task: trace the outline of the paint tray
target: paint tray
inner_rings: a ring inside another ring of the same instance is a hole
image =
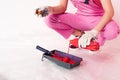
[[[51,61],[62,67],[69,69],[73,68],[80,65],[80,64],[83,59],[79,57],[75,56],[71,54],[66,53],[58,50],[54,50],[50,51],[39,46],[35,46],[37,47],[35,48],[43,52],[44,52],[42,58],[42,62],[44,57],[45,58],[46,58]]]

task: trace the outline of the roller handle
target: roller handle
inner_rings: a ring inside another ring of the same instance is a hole
[[[37,49],[48,54],[52,54],[53,53],[48,50],[37,45],[36,48]]]

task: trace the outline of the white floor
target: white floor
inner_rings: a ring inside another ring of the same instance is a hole
[[[67,52],[68,42],[70,40],[66,40],[54,31],[50,29],[44,24],[43,19],[39,18],[34,15],[35,8],[38,7],[40,1],[36,1],[36,3],[34,0],[30,1],[26,1],[22,0],[18,1],[15,0],[9,1],[4,0],[1,4],[0,26],[0,76],[0,80],[119,80],[120,78],[120,46],[119,48],[120,40],[120,36],[119,36],[115,39],[107,42],[101,49],[99,53],[95,54],[89,54],[88,52],[79,50],[71,50],[70,53],[71,54],[81,57],[84,59],[80,66],[72,69],[70,70],[59,66],[46,59],[43,61],[41,61],[41,57],[43,53],[35,49],[36,45],[39,45],[49,50],[57,49],[63,51],[63,52]]]

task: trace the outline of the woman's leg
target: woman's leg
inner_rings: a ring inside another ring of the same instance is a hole
[[[116,38],[118,34],[120,31],[119,27],[115,21],[111,20],[112,21],[108,22],[108,25],[107,23],[103,29],[102,29],[97,37],[97,41],[98,41],[100,45],[104,45],[104,44],[106,40],[110,40]],[[91,30],[98,24],[102,17],[103,16],[91,16],[87,18],[87,19],[89,23],[88,22],[89,25],[87,26],[91,27],[90,31]]]
[[[64,14],[53,14],[46,17],[45,20],[46,24],[51,28],[60,34],[65,38],[68,39],[66,38],[70,38],[68,37],[72,34],[76,36],[80,36],[80,34],[79,30],[84,30],[85,27],[82,25],[83,23],[80,19],[80,17],[74,14],[66,13],[62,13]]]
[[[107,40],[111,40],[115,38],[116,38],[119,33],[120,30],[118,25],[116,23],[116,21],[115,23],[112,19],[104,28],[105,29],[101,30],[100,34],[98,36],[98,42],[101,44],[99,45],[103,45],[106,39]]]
[[[53,29],[60,34],[65,38],[67,39],[72,34],[74,35],[76,32],[76,30],[84,31],[93,29],[98,22],[100,21],[101,17],[102,16],[95,16],[91,17],[87,16],[80,16],[73,14],[68,13],[64,13],[62,14],[54,14],[50,15],[47,17],[46,17],[45,21],[48,26]],[[99,45],[103,45],[106,40],[110,40],[116,38],[119,32],[119,28],[117,24],[112,20],[104,27],[104,30],[103,28],[98,36],[98,37],[97,41],[101,44]],[[79,32],[78,33],[79,35]]]

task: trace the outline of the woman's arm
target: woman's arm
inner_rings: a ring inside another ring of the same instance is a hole
[[[114,10],[112,5],[111,0],[101,0],[101,3],[103,7],[104,11],[104,13],[100,21],[95,27],[93,30],[85,32],[85,33],[79,40],[79,45],[83,47],[86,47],[86,45],[89,45],[92,38],[97,36],[98,34],[103,28],[112,18],[114,14]]]
[[[68,0],[60,0],[60,4],[56,6],[48,6],[48,8],[51,14],[57,14],[65,12],[67,8]]]
[[[112,5],[111,0],[101,0],[101,3],[103,7],[104,11],[103,17],[101,19],[99,23],[95,26],[94,30],[97,30],[98,32],[111,20],[114,14],[114,10]]]

